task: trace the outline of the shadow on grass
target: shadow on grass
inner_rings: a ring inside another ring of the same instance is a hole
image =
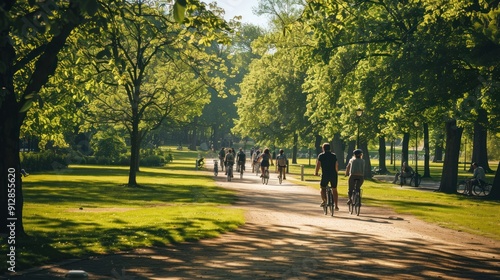
[[[37,217],[35,222],[53,231],[48,232],[42,231],[29,232],[27,237],[18,238],[16,245],[17,256],[16,271],[23,270],[35,266],[75,258],[83,258],[89,255],[95,255],[132,249],[141,246],[164,246],[189,241],[195,241],[205,238],[215,237],[226,231],[235,229],[241,225],[239,221],[212,219],[204,219],[188,220],[181,218],[175,219],[171,222],[144,227],[131,225],[122,220],[117,222],[123,226],[112,228],[105,228],[95,224],[87,223],[88,229],[81,231],[81,224],[44,217]],[[2,263],[0,273],[7,273],[7,266]],[[70,230],[76,227],[80,230]],[[105,253],[99,248],[105,248]],[[207,227],[207,223],[213,225]]]

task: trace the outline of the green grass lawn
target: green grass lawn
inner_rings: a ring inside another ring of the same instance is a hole
[[[24,226],[28,237],[16,237],[16,271],[45,263],[92,254],[98,254],[148,246],[160,246],[172,243],[215,237],[226,231],[235,229],[244,223],[242,211],[228,207],[235,199],[234,194],[227,190],[217,187],[212,177],[194,172],[194,160],[198,154],[186,151],[175,153],[173,163],[161,168],[142,168],[136,180],[142,186],[134,188],[125,186],[128,181],[128,168],[111,166],[91,166],[75,165],[63,170],[39,174],[33,174],[23,179],[23,185],[25,201],[24,212]],[[2,252],[5,251],[6,242],[2,241]],[[2,271],[6,271],[7,266],[2,262]]]
[[[437,224],[444,227],[488,237],[493,239],[500,240],[500,201],[490,201],[475,197],[468,197],[461,195],[451,195],[429,191],[422,191],[417,188],[413,189],[402,189],[396,185],[386,182],[365,180],[363,187],[363,200],[366,205],[375,206],[392,207],[397,213],[411,214],[425,221]],[[299,159],[298,163],[290,166],[290,172],[300,179],[300,165],[304,165],[304,180],[301,184],[319,189],[319,182],[318,177],[314,176],[314,166],[309,164],[308,159]],[[347,178],[344,171],[340,171],[338,189],[340,196],[347,197]],[[439,163],[432,163],[430,167],[432,178],[424,180],[432,180],[439,182],[443,165]],[[471,174],[463,170],[463,166],[459,167],[459,178],[471,177]],[[486,175],[489,182],[493,182],[494,173]],[[494,171],[498,168],[497,164],[490,162],[490,166]],[[423,167],[423,162],[418,165]]]
[[[215,155],[184,150],[178,151],[170,147],[175,160],[162,168],[141,168],[137,178],[140,187],[133,188],[125,186],[128,181],[128,167],[75,165],[67,169],[39,174],[32,174],[23,181],[25,199],[24,224],[28,237],[18,237],[16,241],[16,270],[65,259],[148,246],[161,246],[172,243],[215,237],[223,232],[237,228],[245,222],[242,211],[227,207],[235,200],[234,193],[216,186],[211,175],[207,175],[195,170],[195,158],[201,155],[209,159]],[[398,212],[414,215],[424,220],[454,229],[485,236],[500,240],[500,227],[499,202],[453,195],[398,188],[391,184],[365,180],[364,189],[364,202],[369,205],[391,207]],[[312,175],[314,168],[306,158],[289,168],[295,177],[300,178],[300,164],[305,165],[305,181],[299,183],[319,189],[319,178]],[[339,178],[339,194],[345,196],[348,186],[342,172]],[[433,177],[440,175],[440,165],[432,165]],[[1,241],[2,251],[6,250],[6,241]],[[3,262],[0,267],[4,272],[7,267]],[[471,176],[463,172],[463,177]]]

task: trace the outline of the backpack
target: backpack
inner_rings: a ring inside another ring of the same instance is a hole
[[[234,164],[234,155],[232,153],[228,153],[226,156],[226,160],[227,164]]]
[[[287,161],[285,156],[284,155],[282,156],[278,156],[277,160],[278,164],[278,166],[283,167],[287,165]]]

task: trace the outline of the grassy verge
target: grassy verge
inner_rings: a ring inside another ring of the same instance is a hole
[[[396,185],[384,182],[366,180],[363,186],[363,200],[366,205],[390,207],[399,213],[411,214],[425,221],[437,224],[441,226],[456,230],[484,236],[500,241],[500,216],[498,212],[500,201],[489,201],[474,197],[468,197],[461,195],[449,195],[437,192],[423,191],[417,189],[402,189]],[[290,167],[290,171],[295,177],[300,179],[300,164],[304,165],[304,181],[298,183],[319,189],[319,178],[312,175],[315,167],[308,164],[308,160],[302,159]],[[338,188],[340,196],[346,197],[347,191],[347,179],[344,175],[344,171],[340,171]],[[433,164],[431,166],[431,173],[432,179],[425,179],[439,182],[441,176],[442,164]],[[463,179],[472,176],[461,168],[458,175]],[[488,174],[487,179],[492,183],[494,174]],[[499,166],[490,163],[490,167],[495,170]]]
[[[172,243],[215,237],[226,231],[235,229],[244,223],[243,212],[227,207],[235,198],[232,192],[216,187],[212,177],[193,172],[196,153],[185,151],[175,151],[173,163],[163,168],[142,168],[136,180],[142,186],[134,188],[124,186],[128,181],[128,168],[108,166],[71,166],[67,169],[40,174],[32,174],[23,181],[25,199],[24,222],[27,237],[18,237],[16,241],[16,271],[45,263],[92,254],[100,254],[147,246],[162,246]],[[6,251],[6,242],[2,241],[2,252]],[[4,273],[7,267],[4,262],[0,267]]]

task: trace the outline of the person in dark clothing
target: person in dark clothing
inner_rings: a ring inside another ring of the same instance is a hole
[[[323,152],[319,154],[317,159],[315,171],[315,175],[318,176],[320,168],[322,173],[321,178],[320,184],[321,190],[320,192],[322,200],[321,207],[326,203],[326,189],[329,182],[332,188],[332,192],[335,205],[335,210],[339,211],[338,204],[338,193],[337,189],[338,179],[338,162],[337,157],[335,153],[331,152],[331,148],[329,143],[324,143],[322,147]]]

